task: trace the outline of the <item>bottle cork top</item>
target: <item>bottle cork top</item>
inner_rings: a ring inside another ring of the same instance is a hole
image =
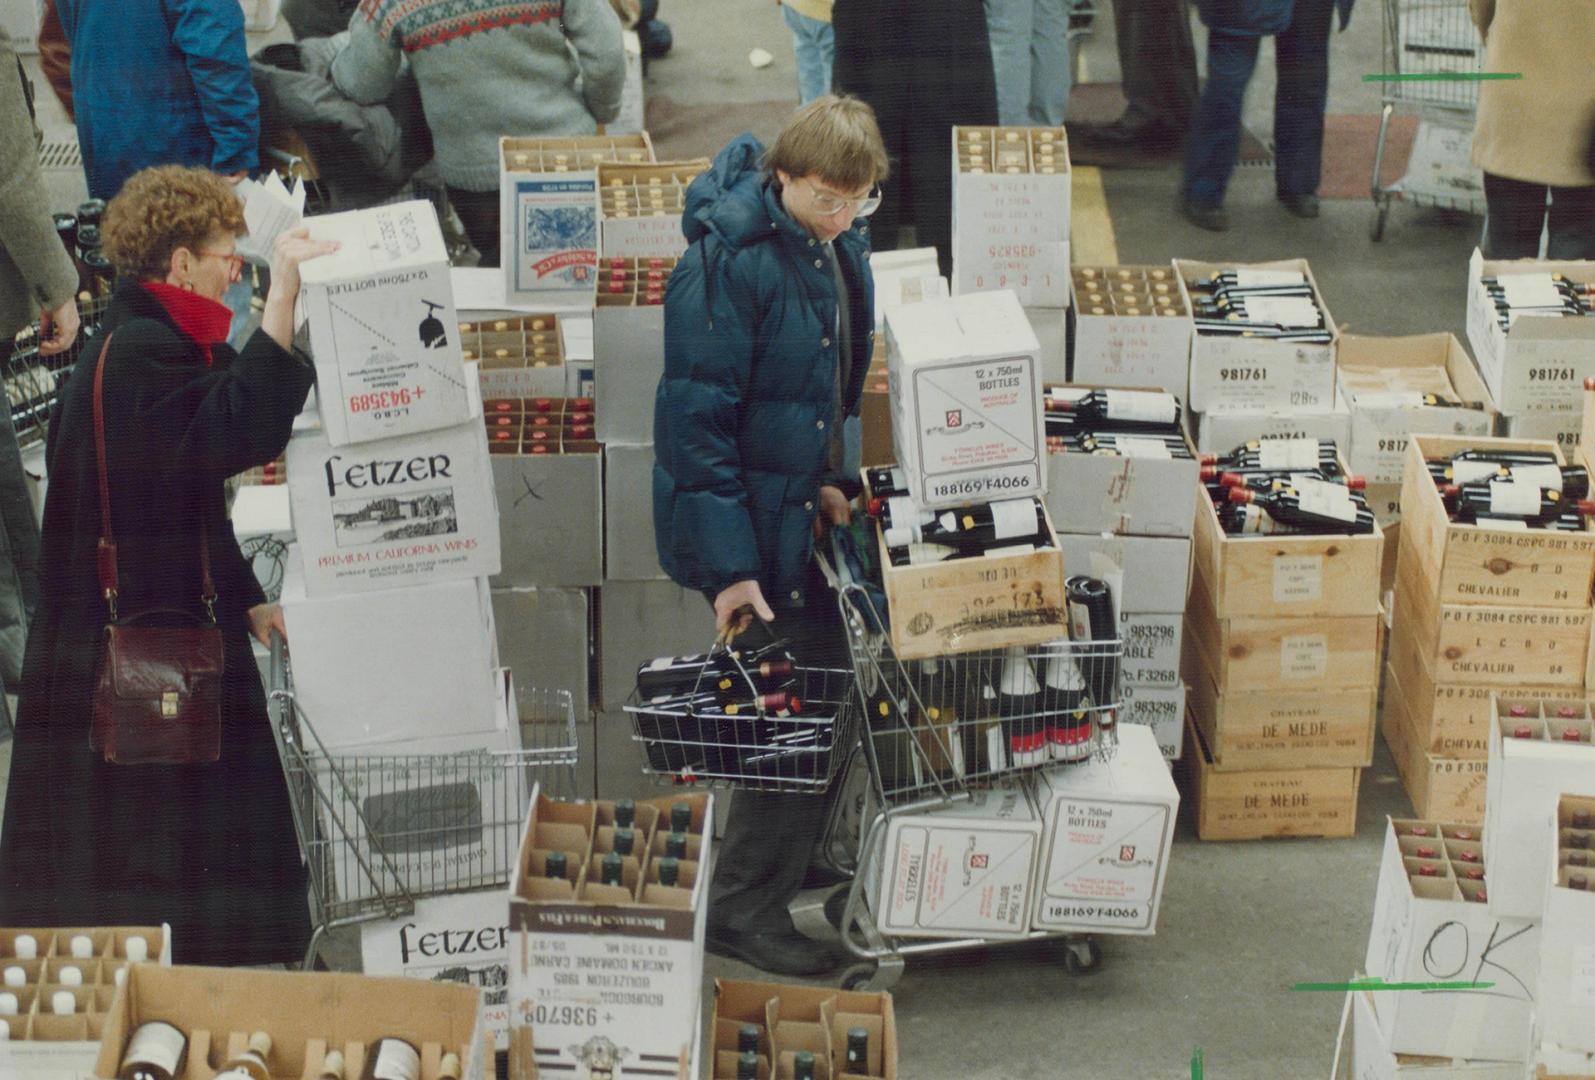
[[[13,1016],[19,1014],[19,1001],[16,995],[8,992],[0,992],[0,1016]]]
[[[74,935],[70,942],[70,951],[73,958],[84,959],[92,957],[94,952],[94,948],[92,940],[88,935]]]
[[[259,1055],[263,1061],[270,1054],[272,1047],[272,1039],[269,1033],[262,1031],[256,1031],[249,1036],[248,1043],[248,1049]]]
[[[149,951],[148,941],[141,937],[131,937],[124,943],[124,956],[131,962],[142,962],[148,959]]]
[[[13,950],[16,957],[24,960],[37,958],[38,943],[36,938],[29,934],[19,934],[13,941]]]
[[[345,1067],[345,1060],[343,1054],[337,1050],[330,1050],[324,1056],[319,1075],[321,1079],[332,1078],[336,1080],[343,1080]]]
[[[52,1011],[55,1015],[67,1016],[75,1014],[77,1003],[74,994],[69,990],[62,989],[54,992],[51,1003]]]
[[[457,1054],[451,1052],[443,1055],[439,1067],[438,1080],[459,1080],[461,1073],[461,1063]]]

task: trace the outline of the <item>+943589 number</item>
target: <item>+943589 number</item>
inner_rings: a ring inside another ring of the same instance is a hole
[[[409,387],[396,390],[354,394],[349,397],[350,413],[362,413],[407,407],[411,405],[415,396]]]

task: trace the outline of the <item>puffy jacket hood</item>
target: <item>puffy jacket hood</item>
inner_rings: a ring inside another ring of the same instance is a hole
[[[686,193],[682,226],[689,245],[712,231],[732,250],[739,249],[756,236],[763,236],[768,230],[770,218],[765,202],[765,180],[761,163],[766,148],[754,135],[744,133],[733,140],[716,156],[710,169],[693,180]]]

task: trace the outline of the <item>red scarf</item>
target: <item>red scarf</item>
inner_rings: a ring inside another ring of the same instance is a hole
[[[208,368],[213,363],[212,348],[214,344],[225,342],[232,319],[232,311],[224,305],[194,292],[171,285],[165,282],[149,281],[141,283],[143,288],[161,303],[178,328],[202,350]]]

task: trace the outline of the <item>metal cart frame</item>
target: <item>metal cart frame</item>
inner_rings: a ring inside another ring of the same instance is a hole
[[[569,691],[525,691],[520,694],[522,741],[533,745],[520,751],[378,756],[329,753],[296,700],[283,639],[273,634],[268,691],[273,731],[287,785],[297,840],[308,870],[314,928],[302,965],[312,969],[330,930],[413,914],[417,899],[504,886],[512,875],[527,807],[535,786],[573,798],[576,785],[577,747],[574,709]],[[405,853],[438,848],[470,832],[491,836],[483,859],[434,860],[419,867],[400,862]],[[469,783],[480,817],[466,825],[427,821],[428,809],[449,810],[444,791]],[[395,812],[391,819],[410,827],[391,827],[373,808],[398,806],[407,795],[416,800],[420,821]],[[525,720],[528,701],[534,718]]]
[[[1484,212],[1483,192],[1461,188],[1450,195],[1416,183],[1412,172],[1388,187],[1382,184],[1381,175],[1390,123],[1397,107],[1418,113],[1419,130],[1415,153],[1427,137],[1448,129],[1455,140],[1472,129],[1479,83],[1469,76],[1482,71],[1483,45],[1471,20],[1467,0],[1382,0],[1383,81],[1381,115],[1371,179],[1371,195],[1375,211],[1369,230],[1372,241],[1382,240],[1391,203],[1397,195],[1414,206],[1431,206],[1479,215]]]

